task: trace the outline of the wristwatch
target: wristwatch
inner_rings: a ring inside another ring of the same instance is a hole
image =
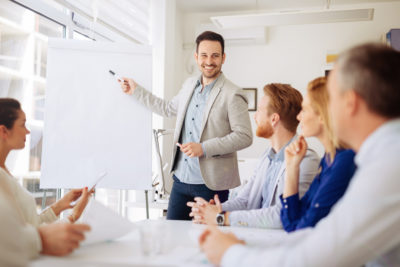
[[[217,214],[216,217],[216,221],[218,226],[223,226],[225,222],[225,211],[221,211],[223,212]]]

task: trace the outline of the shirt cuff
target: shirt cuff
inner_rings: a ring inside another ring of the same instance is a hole
[[[229,201],[224,201],[226,202],[222,203],[221,204],[222,211],[229,211],[231,210],[227,210],[227,204],[225,204]]]
[[[248,223],[246,219],[245,221],[242,215],[241,217],[241,213],[246,211],[231,211],[229,215],[229,220],[230,226],[243,226],[247,227],[248,225]]]
[[[286,214],[288,219],[290,220],[294,220],[298,219],[301,215],[301,203],[299,199],[299,193],[295,194],[286,198],[282,198],[284,197],[281,194],[280,198],[282,205],[282,212]]]
[[[43,211],[40,215],[40,224],[45,223],[51,223],[57,220],[58,218],[51,207],[49,207]]]
[[[246,250],[247,250],[245,246],[240,244],[237,244],[232,246],[227,250],[226,250],[221,260],[220,266],[223,267],[228,267],[241,266],[241,259],[247,258],[246,257]]]

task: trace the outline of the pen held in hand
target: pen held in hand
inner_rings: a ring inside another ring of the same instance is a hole
[[[109,73],[114,76],[117,80],[118,81],[126,82],[125,81],[125,80],[120,77],[120,76],[113,71],[111,70],[109,70]]]

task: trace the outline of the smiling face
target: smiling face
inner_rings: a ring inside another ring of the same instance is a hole
[[[7,129],[8,133],[7,136],[8,136],[7,140],[8,146],[12,149],[21,149],[25,147],[26,135],[30,133],[30,132],[26,127],[25,122],[26,124],[26,118],[25,114],[22,110],[18,110],[18,117],[15,121],[14,124],[11,129]]]
[[[195,54],[195,58],[198,65],[199,69],[202,73],[203,77],[203,81],[210,82],[217,78],[221,71],[222,65],[225,59],[225,54],[222,54],[222,49],[221,44],[217,41],[204,40],[199,43],[198,49]]]
[[[302,133],[303,137],[312,137],[312,136],[316,137],[320,136],[323,130],[323,124],[321,116],[318,115],[312,106],[311,103],[309,95],[307,94],[304,98],[302,104],[302,109],[300,113],[298,114],[297,119],[299,120]]]

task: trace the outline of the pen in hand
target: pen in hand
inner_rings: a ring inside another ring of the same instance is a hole
[[[117,81],[126,82],[126,81],[113,71],[111,70],[109,70],[109,73],[113,75],[117,80]]]

